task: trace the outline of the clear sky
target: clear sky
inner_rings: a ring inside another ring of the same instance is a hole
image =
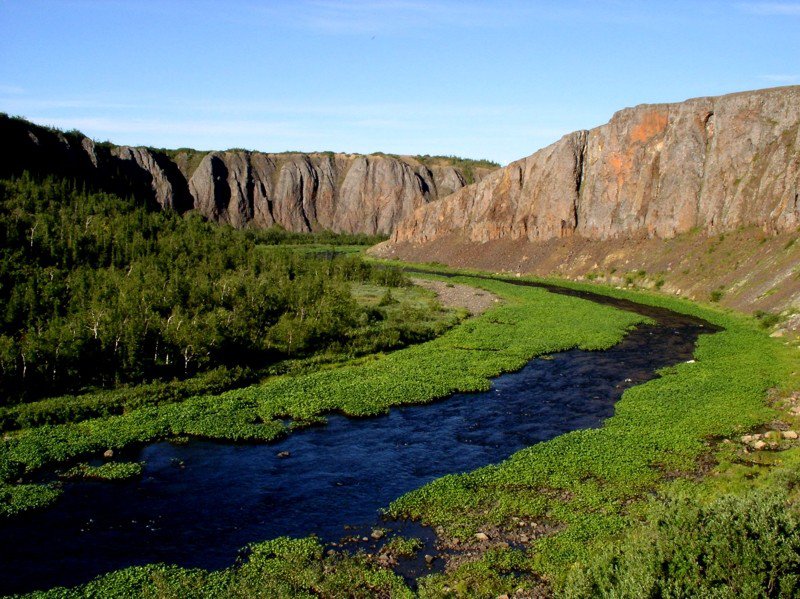
[[[299,150],[449,154],[507,162],[527,155],[570,131],[602,124],[619,108],[641,103],[675,101],[697,96],[800,83],[800,1],[646,0],[505,1],[437,0],[296,0],[286,1],[226,0],[0,0],[0,111],[67,129],[77,128],[96,139],[122,144],[215,149],[238,147],[268,151]]]

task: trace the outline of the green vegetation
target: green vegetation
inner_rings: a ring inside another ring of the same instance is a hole
[[[481,281],[477,284],[506,299],[506,303],[431,341],[385,355],[377,355],[337,367],[304,374],[274,377],[260,384],[212,396],[202,395],[178,402],[146,406],[122,414],[64,424],[39,426],[12,433],[0,446],[0,479],[11,489],[11,482],[44,466],[103,451],[174,436],[187,435],[214,439],[269,441],[297,428],[321,421],[327,413],[339,411],[352,416],[370,416],[386,412],[390,406],[426,402],[460,391],[487,390],[490,378],[503,372],[521,368],[531,357],[571,348],[604,349],[616,343],[627,329],[644,319],[638,316],[577,299],[553,295],[539,289],[523,288],[493,281]],[[401,305],[382,308],[407,312],[413,321],[420,310]],[[27,507],[17,503],[5,510],[12,513]],[[7,501],[16,502],[15,495],[7,493]],[[372,334],[379,344],[397,339],[383,340]],[[53,491],[43,486],[42,493]]]
[[[500,167],[499,163],[485,159],[467,159],[455,156],[432,156],[427,154],[414,156],[418,161],[427,166],[445,165],[457,168],[461,171],[467,184],[471,184],[476,181],[475,170],[477,168],[493,170]]]
[[[795,597],[800,590],[800,515],[782,493],[759,491],[740,496],[727,495],[707,505],[691,500],[672,499],[653,505],[644,523],[617,545],[611,545],[592,557],[589,564],[579,566],[571,572],[565,591],[565,597],[613,596],[622,598],[714,596],[722,598],[753,597]]]
[[[761,327],[765,329],[770,329],[781,321],[781,315],[779,314],[771,313],[760,310],[757,310],[753,315],[759,322]]]
[[[424,545],[421,540],[411,537],[395,536],[386,543],[382,548],[382,552],[399,557],[409,558],[414,557],[417,553]]]
[[[68,470],[64,475],[67,478],[78,478],[111,481],[119,481],[137,477],[141,475],[143,471],[143,464],[136,462],[107,462],[98,466],[82,463]]]
[[[399,599],[414,597],[399,576],[370,564],[362,554],[350,555],[323,556],[323,546],[314,539],[297,539],[279,538],[249,546],[247,559],[240,565],[216,572],[182,568],[161,564],[127,568],[101,577],[90,583],[70,590],[58,589],[42,593],[33,593],[31,597],[56,597],[63,599],[94,597],[198,597],[226,599],[231,597],[275,599],[284,598],[350,597],[357,599],[371,599],[375,597],[391,597]]]
[[[660,378],[627,390],[603,428],[574,432],[517,452],[506,461],[465,474],[446,476],[402,497],[388,506],[389,515],[415,518],[441,528],[443,539],[468,539],[480,530],[499,540],[525,520],[549,531],[521,548],[499,543],[449,572],[422,578],[419,591],[421,597],[512,595],[519,587],[531,593],[546,581],[558,596],[643,596],[636,589],[650,589],[650,596],[794,596],[800,551],[797,509],[799,449],[789,450],[772,459],[762,459],[726,441],[773,420],[778,412],[764,403],[769,391],[779,396],[798,387],[798,351],[769,338],[757,320],[657,294],[560,281],[565,286],[638,301],[706,319],[725,330],[700,337],[694,361],[662,370]],[[627,328],[643,320],[640,316],[542,290],[464,276],[455,280],[484,288],[504,298],[504,303],[426,343],[323,370],[273,378],[246,388],[136,409],[121,415],[16,431],[0,445],[1,509],[7,514],[54,500],[53,488],[11,482],[43,466],[136,442],[187,435],[227,439],[269,440],[338,410],[357,417],[382,413],[393,405],[425,402],[458,391],[487,389],[489,377],[521,367],[530,357],[576,347],[601,350],[617,342]],[[279,539],[255,545],[242,565],[214,573],[158,565],[122,570],[71,591],[54,591],[54,596],[411,596],[401,580],[361,554],[325,556],[316,539]],[[367,309],[383,302],[387,291],[366,283],[355,286],[354,294]],[[385,308],[393,308],[406,289],[394,286]],[[714,477],[701,478],[715,464]]]
[[[467,538],[478,530],[513,530],[516,518],[545,523],[555,530],[525,550],[499,548],[441,579],[431,578],[431,584],[449,586],[459,581],[469,589],[493,581],[486,594],[510,592],[519,586],[532,589],[538,582],[537,575],[546,574],[558,594],[565,592],[566,577],[573,568],[603,563],[606,547],[625,538],[638,523],[649,494],[675,486],[670,480],[682,480],[684,494],[697,495],[696,473],[707,463],[721,462],[720,469],[729,461],[722,438],[732,438],[772,420],[777,413],[764,404],[769,389],[780,393],[798,387],[796,350],[768,338],[754,320],[660,295],[561,281],[563,285],[668,308],[706,319],[726,330],[700,338],[694,362],[663,370],[662,377],[626,391],[616,407],[616,413],[601,429],[571,433],[521,451],[504,462],[468,474],[446,476],[395,501],[388,510],[391,515],[412,517],[443,528],[446,537]],[[740,566],[741,579],[718,582],[721,594],[736,592],[740,580],[759,580],[764,571],[785,571],[798,557],[788,548],[786,555],[765,557],[766,561]],[[781,542],[793,548],[794,529],[780,529]],[[512,569],[497,569],[498,555],[516,564]],[[750,488],[720,484],[717,494]],[[678,585],[679,569],[666,570],[672,585]],[[737,563],[747,558],[743,553],[725,558]],[[662,531],[667,540],[677,529],[669,526]],[[502,571],[515,572],[517,576],[501,577]],[[664,557],[655,553],[652,564]],[[686,596],[679,593],[654,596]]]
[[[703,456],[712,450],[707,439],[747,430],[769,420],[775,414],[762,403],[768,389],[790,376],[794,356],[743,319],[708,313],[717,323],[726,324],[728,330],[700,338],[695,362],[664,370],[661,378],[627,390],[616,408],[616,413],[601,429],[574,432],[519,452],[501,464],[458,476],[447,476],[392,503],[391,515],[410,516],[444,527],[448,534],[463,538],[483,527],[511,527],[513,516],[558,523],[564,530],[537,543],[530,556],[537,570],[551,575],[557,583],[567,565],[585,558],[588,544],[602,543],[625,529],[631,502],[637,502],[667,477],[692,473]]]
[[[312,253],[256,251],[268,245],[372,242],[376,239],[320,233],[304,237],[281,230],[239,231],[207,223],[197,216],[150,210],[132,199],[84,192],[63,181],[22,179],[0,182],[0,395],[1,421],[23,425],[42,421],[32,417],[9,415],[8,408],[43,396],[151,382],[159,394],[159,384],[217,370],[215,375],[164,392],[178,397],[213,391],[252,381],[257,370],[281,360],[328,352],[351,356],[374,351],[375,322],[386,320],[385,315],[363,309],[350,294],[351,283],[373,281],[388,286],[409,285],[402,276],[374,269],[356,256],[318,256]],[[83,403],[107,405],[114,402],[106,395]],[[67,398],[62,406],[79,404]]]
[[[475,173],[475,169],[486,169],[493,170],[500,167],[499,163],[485,159],[471,159],[454,156],[434,155],[426,155],[413,156],[414,159],[428,167],[440,166],[438,167],[450,166],[460,170],[467,184],[473,184],[476,180]],[[401,160],[405,157],[404,156],[393,154],[389,154],[382,152],[373,152],[370,156],[389,156]]]

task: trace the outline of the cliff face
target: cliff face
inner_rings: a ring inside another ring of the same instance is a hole
[[[669,238],[692,231],[715,234],[754,224],[769,232],[784,232],[796,229],[800,222],[800,87],[788,87],[697,99],[675,104],[644,105],[617,112],[609,123],[592,130],[572,133],[550,146],[493,173],[441,201],[422,206],[397,226],[391,242],[384,251],[403,242],[425,243],[447,235],[478,243],[498,239],[538,241],[574,237],[597,241],[630,238]]]
[[[162,207],[182,211],[194,209],[213,220],[240,228],[246,226],[268,227],[276,224],[293,231],[305,232],[325,229],[340,232],[374,234],[389,234],[399,221],[420,207],[467,185],[463,169],[447,165],[426,165],[413,158],[378,155],[367,156],[344,154],[271,154],[241,151],[199,153],[192,151],[165,152],[146,148],[97,144],[77,132],[63,133],[0,115],[0,176],[16,175],[26,170],[41,175],[65,176],[114,193],[136,195]],[[477,180],[492,169],[475,168],[471,174]]]

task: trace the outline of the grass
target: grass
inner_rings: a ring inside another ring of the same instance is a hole
[[[399,557],[410,558],[415,556],[424,545],[419,539],[412,537],[395,536],[386,543],[382,548],[382,552]]]
[[[456,310],[444,308],[438,301],[435,292],[418,286],[390,288],[370,283],[356,283],[351,286],[354,299],[360,304],[372,308],[384,308],[388,318],[403,319],[405,314],[414,313],[420,324],[449,327],[468,316],[467,310]]]
[[[324,556],[322,545],[314,539],[278,539],[250,545],[247,550],[248,556],[241,564],[221,571],[209,572],[198,569],[187,569],[161,564],[132,567],[103,576],[88,584],[71,589],[54,589],[48,592],[34,593],[32,597],[57,597],[61,599],[75,599],[89,597],[106,598],[151,597],[197,597],[220,598],[239,597],[256,599],[338,597],[347,597],[369,599],[379,596],[401,599],[413,597],[399,576],[370,564],[363,555]]]
[[[557,595],[590,596],[604,593],[622,598],[631,585],[648,583],[664,596],[687,596],[664,591],[681,579],[697,581],[697,571],[680,569],[681,559],[708,559],[720,574],[714,596],[732,596],[737,588],[754,597],[775,572],[787,587],[798,562],[797,521],[791,513],[782,514],[796,485],[790,475],[800,467],[800,450],[791,450],[762,464],[743,464],[732,443],[720,443],[769,422],[779,414],[764,402],[770,390],[780,395],[798,387],[798,351],[769,338],[756,319],[654,293],[562,282],[566,286],[624,298],[704,318],[725,330],[699,338],[694,361],[662,370],[661,377],[625,391],[613,416],[599,429],[574,432],[517,452],[504,462],[465,474],[448,475],[398,499],[388,507],[389,515],[414,518],[438,527],[443,538],[466,538],[480,530],[504,531],[521,519],[547,524],[552,532],[524,547],[495,546],[452,571],[420,580],[420,597],[493,596],[537,589],[545,579]],[[463,278],[457,281],[480,286],[503,297],[505,303],[427,343],[342,368],[278,380],[209,398],[198,398],[160,410],[135,412],[119,418],[24,431],[3,444],[6,466],[29,471],[67,457],[135,441],[184,434],[230,438],[272,438],[285,432],[276,419],[288,416],[301,425],[336,409],[355,416],[378,415],[393,405],[430,401],[455,391],[486,389],[491,376],[521,367],[530,357],[570,348],[601,349],[611,346],[641,317],[581,300],[495,281]],[[104,576],[86,586],[55,596],[343,596],[410,596],[400,579],[361,556],[325,556],[315,539],[278,540],[256,545],[242,566],[214,573],[158,565],[124,570]],[[788,544],[763,537],[763,543],[742,546],[742,552],[714,553],[715,543],[731,541],[722,523],[737,522],[732,531],[764,531],[779,526]],[[740,497],[755,486],[774,497],[768,501]],[[676,516],[665,519],[663,506],[683,500]],[[705,463],[718,463],[713,477],[698,477]],[[754,547],[764,549],[762,561],[748,560]],[[687,526],[696,542],[679,542]]]
[[[662,377],[626,391],[616,408],[616,414],[600,429],[574,432],[518,452],[505,462],[463,475],[446,476],[395,501],[388,510],[392,515],[416,518],[443,527],[448,535],[463,538],[484,527],[511,527],[513,516],[558,523],[564,530],[537,543],[528,555],[537,571],[550,575],[557,584],[567,566],[586,557],[588,544],[601,543],[627,527],[626,514],[632,502],[641,501],[667,477],[695,471],[701,457],[710,451],[709,438],[734,435],[768,421],[775,414],[762,403],[768,389],[790,375],[790,363],[784,349],[750,326],[729,318],[727,331],[700,338],[694,364],[684,364],[662,371]]]
[[[67,471],[64,475],[66,478],[77,479],[84,479],[110,481],[120,481],[138,477],[143,473],[143,464],[138,462],[108,462],[97,466],[84,463],[79,464]]]
[[[716,455],[715,439],[734,436],[772,420],[778,413],[764,404],[768,390],[798,388],[798,352],[767,337],[755,319],[665,296],[576,283],[562,283],[567,286],[655,305],[704,318],[726,329],[699,339],[694,362],[663,370],[661,378],[627,390],[616,406],[616,413],[601,429],[574,432],[518,452],[505,462],[462,475],[446,476],[398,499],[388,508],[391,515],[415,518],[443,528],[445,535],[463,538],[479,529],[512,527],[514,516],[554,524],[559,531],[534,543],[527,551],[502,549],[509,559],[523,560],[518,572],[528,571],[546,575],[559,593],[564,590],[565,579],[573,565],[583,563],[631,527],[631,513],[672,477],[692,476],[703,459]],[[537,578],[523,576],[493,587],[498,594],[509,590],[510,586],[534,582]],[[472,581],[480,567],[472,563],[462,574],[454,573],[451,578],[465,576]]]

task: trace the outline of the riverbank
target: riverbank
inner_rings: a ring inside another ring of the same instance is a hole
[[[424,403],[458,392],[488,390],[490,377],[521,368],[533,356],[574,348],[601,349],[615,345],[629,328],[645,320],[641,317],[609,308],[598,307],[586,301],[555,297],[542,290],[524,289],[500,282],[483,282],[481,287],[504,298],[506,302],[431,341],[387,354],[378,354],[315,372],[273,377],[262,383],[216,395],[191,397],[181,402],[149,406],[104,418],[92,418],[70,423],[40,426],[7,433],[0,445],[0,514],[11,515],[29,509],[43,507],[56,499],[59,490],[54,486],[28,483],[35,472],[83,456],[100,455],[107,451],[182,436],[228,441],[269,442],[305,427],[324,423],[326,414],[339,412],[349,416],[370,416],[385,413],[391,406]]]
[[[521,597],[568,588],[570,573],[595,559],[598,551],[612,539],[625,537],[644,519],[654,493],[669,493],[678,487],[693,496],[710,474],[733,463],[731,451],[744,453],[737,436],[786,416],[766,403],[769,393],[779,399],[797,387],[797,350],[769,338],[753,319],[665,297],[590,286],[591,291],[663,307],[706,319],[726,330],[701,337],[693,362],[666,369],[660,378],[626,390],[614,414],[601,429],[571,433],[518,452],[504,462],[468,474],[446,476],[393,502],[390,514],[417,518],[436,527],[445,543],[475,546],[475,559],[460,561],[447,572],[420,580],[420,596],[495,596],[520,592]],[[367,415],[398,401],[441,368],[453,368],[453,376],[471,374],[476,384],[494,371],[525,362],[524,352],[545,353],[576,346],[594,350],[613,345],[639,317],[577,299],[491,280],[458,279],[502,295],[508,303],[467,322],[437,340],[381,358],[383,369],[347,388],[348,393],[372,385],[409,377],[414,384],[406,387],[402,382],[377,403],[344,402],[346,412]],[[353,594],[402,596],[409,593],[398,577],[364,556],[323,555],[321,544],[313,540],[279,540],[256,545],[245,564],[215,574],[156,565],[113,573],[74,593],[184,595],[191,589],[203,596],[249,595],[288,596]],[[527,535],[528,543],[509,545],[500,533],[523,528],[542,530],[542,535]],[[295,414],[317,416],[319,404],[306,404],[306,410],[297,409]],[[720,484],[713,497],[731,491],[736,486]],[[326,388],[320,384],[304,388],[311,396]],[[392,369],[424,363],[425,369]],[[260,407],[278,406],[267,399]],[[240,400],[259,391],[252,388]],[[720,470],[714,480],[725,479]]]

